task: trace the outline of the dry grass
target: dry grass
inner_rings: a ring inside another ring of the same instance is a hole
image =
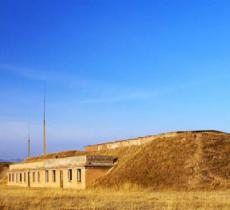
[[[96,185],[99,186],[110,187],[118,187],[127,182],[145,187],[150,187],[156,190],[217,190],[230,189],[230,140],[229,135],[209,134],[183,134],[173,137],[155,140],[147,144],[139,146],[106,151],[107,154],[118,156],[118,163],[111,172],[97,181]]]
[[[158,210],[230,210],[230,140],[229,135],[223,134],[186,134],[180,133],[177,137],[160,139],[156,140],[145,145],[122,148],[100,152],[89,153],[92,154],[101,154],[112,155],[118,158],[118,162],[113,169],[105,176],[97,181],[95,189],[82,191],[76,190],[46,189],[32,189],[16,188],[0,185],[0,210],[75,210],[79,209],[84,210],[143,210],[147,209]],[[60,153],[55,153],[51,154],[46,157],[40,157],[32,158],[27,161],[34,161],[45,158],[67,157],[68,156],[85,154],[84,152],[74,151],[68,151]]]
[[[15,188],[3,186],[0,186],[0,209],[3,210],[75,210],[79,209],[84,210],[142,210],[146,209],[157,210],[213,210],[230,210],[230,191],[214,191],[178,192],[174,191],[164,192],[155,192],[138,188],[136,189],[130,189],[130,185],[126,185],[122,191],[104,190],[97,189],[93,190],[78,191],[74,190],[46,189],[29,189]]]

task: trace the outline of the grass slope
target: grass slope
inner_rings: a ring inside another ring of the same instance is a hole
[[[115,155],[119,157],[118,162],[114,168],[105,176],[97,181],[95,186],[116,187],[120,187],[127,183],[144,187],[148,187],[157,190],[177,190],[206,189],[225,189],[230,187],[230,140],[229,135],[216,133],[207,133],[180,133],[175,137],[161,138],[145,145],[127,148],[118,149],[105,152],[107,154]]]

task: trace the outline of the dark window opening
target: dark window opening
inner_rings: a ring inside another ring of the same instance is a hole
[[[52,172],[53,177],[52,175],[53,179],[53,182],[56,182],[56,171],[54,169]]]
[[[22,173],[20,173],[20,182],[22,182]]]
[[[68,180],[71,181],[72,181],[72,169],[69,169],[68,172]]]
[[[81,169],[77,169],[77,182],[81,182]]]

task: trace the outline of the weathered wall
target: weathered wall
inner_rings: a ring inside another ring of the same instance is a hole
[[[92,167],[88,168],[86,168],[86,177],[85,175],[86,183],[85,181],[86,185],[86,188],[89,188],[94,181],[100,177],[104,176],[108,171],[111,168],[105,167],[98,168]]]
[[[172,137],[178,135],[178,133],[174,132],[170,133],[164,133],[164,134],[148,136],[135,138],[131,139],[117,141],[105,143],[101,144],[91,145],[84,147],[85,151],[90,152],[94,151],[98,151],[109,150],[122,147],[135,146],[144,144],[150,142],[159,138],[163,138]]]
[[[72,170],[72,179],[73,180],[69,181],[68,176],[68,168],[58,169],[50,169],[48,175],[48,182],[46,182],[46,178],[45,172],[47,170],[37,170],[23,171],[16,171],[8,173],[8,185],[10,186],[33,187],[43,187],[60,188],[61,186],[61,181],[60,174],[62,170],[63,176],[63,188],[67,188],[84,189],[85,187],[85,171],[84,167],[78,167],[76,168],[71,168]],[[77,169],[81,169],[81,182],[77,182]],[[55,170],[56,175],[56,179],[54,182],[52,171]],[[40,181],[38,181],[38,173],[40,173]],[[20,178],[20,173],[22,177],[22,179],[20,182],[19,176]],[[11,175],[11,183],[9,180],[10,173]],[[14,176],[14,181],[12,181],[12,176]],[[24,179],[24,175],[26,175],[26,179]],[[35,180],[34,177],[34,172],[35,174]]]
[[[93,181],[98,177],[105,174],[113,165],[113,157],[109,156],[95,155],[89,155],[85,156],[71,157],[59,159],[50,159],[37,162],[26,163],[12,164],[8,173],[8,185],[14,186],[29,187],[52,187],[56,188],[61,187],[65,188],[82,189],[86,188],[87,181]],[[81,171],[81,181],[77,180],[77,171],[79,168]],[[69,169],[73,170],[72,171],[72,180],[69,180],[68,173]],[[91,177],[86,179],[86,167],[88,175]],[[46,176],[46,171],[48,171],[48,181],[47,183]],[[53,173],[55,170],[55,180],[53,174]],[[97,167],[100,170],[96,170]],[[103,169],[106,168],[106,170]]]
[[[63,174],[64,182],[63,188],[76,189],[85,189],[86,185],[85,184],[85,167],[82,167],[80,168],[79,167],[77,168],[72,169],[72,181],[68,181],[68,169],[63,170]],[[82,169],[81,170],[82,175],[81,178],[81,182],[78,182],[77,179],[77,169]]]
[[[91,145],[84,147],[85,151],[90,152],[98,151],[109,150],[118,148],[122,147],[135,146],[141,145],[155,140],[161,138],[166,138],[180,136],[189,136],[198,135],[203,136],[213,134],[218,135],[216,136],[230,134],[213,130],[199,130],[197,131],[182,131],[163,133],[158,135],[154,135],[142,137],[135,138],[131,139],[114,141],[112,142],[108,142],[100,144]]]

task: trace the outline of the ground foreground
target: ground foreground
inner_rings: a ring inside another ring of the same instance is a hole
[[[191,210],[195,209],[204,210],[230,210],[230,191],[188,192],[177,192],[173,191],[167,192],[156,192],[145,190],[131,189],[133,190],[123,188],[123,191],[101,190],[88,190],[84,191],[64,190],[56,189],[58,190],[42,189],[25,189],[0,186],[0,210],[78,210],[76,209],[85,210],[120,210],[124,209],[129,210],[142,210],[146,209],[157,210]]]

